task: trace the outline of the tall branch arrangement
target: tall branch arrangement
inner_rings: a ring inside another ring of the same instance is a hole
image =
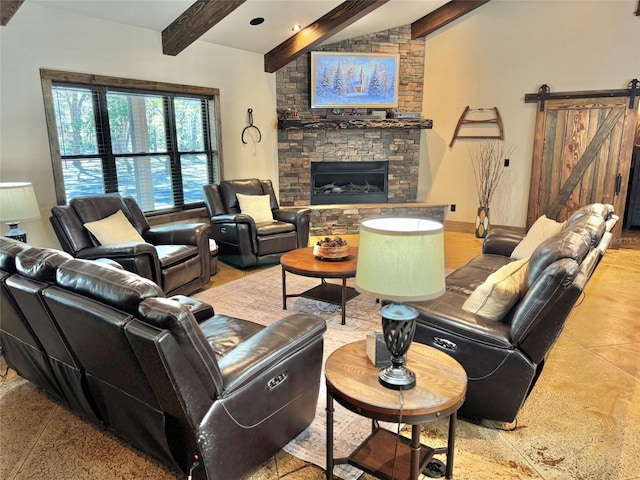
[[[515,147],[506,147],[502,141],[495,140],[480,143],[477,155],[472,154],[470,149],[469,152],[474,173],[474,178],[477,190],[479,206],[488,208],[490,205],[495,192],[504,172],[504,159],[508,159]]]

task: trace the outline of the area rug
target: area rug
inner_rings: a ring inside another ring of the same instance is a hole
[[[267,326],[289,314],[298,313],[318,315],[327,321],[327,330],[324,336],[324,352],[323,365],[330,354],[344,344],[365,339],[368,332],[381,330],[379,311],[380,305],[371,297],[359,295],[348,302],[346,308],[346,325],[341,325],[341,314],[339,306],[299,297],[287,299],[287,310],[282,310],[282,278],[281,267],[276,266],[195,295],[199,300],[212,304],[217,313],[244,318]],[[315,419],[312,424],[294,440],[284,447],[285,451],[299,458],[326,469],[325,447],[326,443],[326,417],[325,413],[326,393],[323,372]],[[371,432],[371,420],[350,412],[334,402],[334,458],[348,456]],[[317,285],[320,280],[287,273],[287,293],[292,294],[302,292]],[[334,475],[346,480],[356,480],[363,472],[347,464],[334,467]],[[392,424],[385,424],[388,429],[398,428]],[[353,285],[353,278],[347,283]]]

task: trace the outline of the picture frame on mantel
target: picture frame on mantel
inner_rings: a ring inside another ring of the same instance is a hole
[[[311,53],[311,108],[394,108],[398,106],[399,63],[399,54],[368,54],[318,51]]]

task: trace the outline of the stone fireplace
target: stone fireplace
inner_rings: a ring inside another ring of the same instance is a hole
[[[317,186],[311,182],[311,165],[317,162],[388,162],[387,198],[378,203],[399,203],[416,202],[420,153],[421,128],[431,128],[422,126],[408,127],[404,124],[384,119],[380,121],[327,122],[327,117],[331,115],[331,110],[323,108],[310,108],[310,54],[305,54],[276,72],[277,107],[279,111],[294,109],[298,111],[304,126],[280,126],[278,132],[278,160],[280,204],[286,206],[311,205],[312,190]],[[323,46],[317,50],[360,53],[398,53],[400,58],[399,67],[398,106],[395,111],[405,113],[422,111],[422,99],[425,43],[423,38],[412,40],[410,24],[400,27]],[[367,109],[360,109],[359,113],[366,117]]]
[[[276,72],[277,107],[280,114],[278,125],[278,152],[279,198],[281,206],[311,206],[311,235],[332,235],[358,233],[360,220],[370,215],[414,215],[444,221],[446,206],[417,203],[418,179],[422,130],[432,126],[431,121],[422,119],[412,121],[368,116],[367,109],[359,109],[353,117],[336,119],[327,108],[310,108],[310,53],[301,56]],[[347,40],[318,48],[325,51],[361,53],[397,53],[399,57],[398,107],[393,111],[403,113],[421,113],[422,101],[425,48],[424,38],[411,39],[411,25],[406,25],[388,30]],[[360,169],[378,163],[387,165],[386,185],[378,179],[378,172],[362,174]],[[357,190],[363,188],[373,194],[363,201],[358,192],[346,193],[343,186],[353,184]],[[317,171],[321,164],[328,164],[327,168],[333,169],[333,178]],[[299,117],[292,119],[286,112],[298,111]],[[329,190],[332,183],[339,184],[336,193]],[[372,186],[379,188],[381,192],[373,192]],[[345,196],[331,197],[332,193]]]

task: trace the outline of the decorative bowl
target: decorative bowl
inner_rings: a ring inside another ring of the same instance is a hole
[[[340,260],[346,258],[349,254],[349,247],[348,245],[333,247],[326,247],[318,245],[314,245],[313,254],[316,258],[323,260]]]

